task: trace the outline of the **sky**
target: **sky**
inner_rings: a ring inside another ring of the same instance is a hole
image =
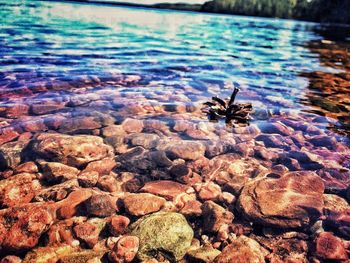
[[[160,3],[178,3],[197,4],[202,4],[209,0],[100,0],[101,2],[105,1],[106,2],[121,2],[130,3],[143,4],[150,5]]]

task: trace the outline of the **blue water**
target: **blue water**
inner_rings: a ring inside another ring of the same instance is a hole
[[[304,99],[304,90],[308,84],[308,79],[299,76],[302,72],[323,71],[333,72],[337,70],[321,66],[318,55],[310,52],[305,46],[307,42],[322,39],[313,30],[318,24],[285,20],[233,16],[213,15],[196,13],[106,6],[98,5],[18,0],[12,1],[0,0],[0,94],[3,105],[17,103],[37,103],[46,98],[58,98],[69,101],[71,97],[92,93],[98,89],[107,89],[111,97],[106,96],[105,100],[123,98],[148,100],[160,105],[169,103],[182,104],[195,103],[200,104],[213,95],[224,97],[230,94],[235,82],[241,87],[240,99],[253,101],[255,108],[268,108],[277,107],[287,110],[300,110],[308,107],[299,102]],[[130,75],[135,81],[120,81]],[[176,98],[169,97],[175,94]]]

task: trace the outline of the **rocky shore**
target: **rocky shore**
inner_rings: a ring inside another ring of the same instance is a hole
[[[247,127],[230,127],[221,122],[209,122],[200,109],[207,98],[198,90],[189,86],[173,89],[163,87],[153,88],[152,83],[144,83],[141,76],[113,74],[104,78],[94,76],[85,77],[77,81],[51,79],[45,75],[39,83],[40,75],[35,72],[19,72],[10,74],[0,73],[2,88],[0,95],[7,103],[0,108],[0,158],[1,162],[0,205],[0,262],[181,262],[294,262],[349,262],[350,216],[350,152],[348,142],[342,134],[327,127],[336,121],[333,115],[322,116],[302,111],[264,108],[261,101],[276,102],[274,97],[264,97],[251,91],[243,91],[239,99],[254,98],[253,122]],[[124,91],[133,85],[145,91],[136,93]],[[218,87],[212,86],[207,91],[213,95]]]

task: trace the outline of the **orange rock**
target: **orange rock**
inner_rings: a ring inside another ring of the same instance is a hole
[[[8,127],[4,128],[0,128],[0,145],[5,144],[3,143],[9,142],[15,139],[19,136],[19,133],[12,127]]]
[[[144,126],[142,121],[140,120],[128,118],[123,121],[122,126],[125,132],[130,133],[140,133],[143,129]]]
[[[118,236],[125,233],[127,230],[127,226],[129,225],[130,221],[130,219],[124,216],[118,215],[111,217],[111,221],[109,223],[109,230],[112,235],[117,236]]]
[[[5,257],[0,260],[0,263],[21,263],[22,261],[22,259],[16,256],[12,255],[9,255]]]
[[[137,253],[139,246],[139,240],[137,237],[133,236],[123,236],[122,238],[118,240],[117,244],[115,245],[113,249],[108,255],[109,260],[114,263],[127,262],[131,262],[135,257]]]
[[[92,195],[85,203],[86,210],[87,214],[91,216],[104,217],[110,216],[114,214],[117,210],[116,202],[115,204],[112,199],[109,195],[103,194],[95,194],[97,195]]]
[[[87,244],[89,248],[91,248],[98,242],[100,230],[99,231],[98,227],[88,222],[85,222],[74,226],[74,232],[78,239],[82,241],[86,244]]]
[[[85,172],[93,171],[98,172],[100,176],[104,175],[108,175],[116,165],[116,163],[114,159],[108,158],[106,158],[98,161],[90,162],[82,172],[82,173]]]
[[[223,225],[227,225],[231,223],[234,218],[234,214],[230,212],[212,201],[207,201],[203,204],[202,208],[203,212],[203,220],[204,218],[203,226],[205,230],[205,231],[212,232],[218,232]]]
[[[65,219],[73,217],[77,213],[78,207],[78,206],[86,200],[90,198],[92,194],[90,190],[84,189],[79,189],[69,194],[67,198],[63,200],[56,203],[55,202],[55,207],[58,211],[57,212],[59,218]]]
[[[126,196],[123,200],[123,204],[126,211],[131,215],[138,216],[142,216],[151,213],[159,211],[165,203],[166,201],[164,198],[156,196],[151,194],[145,193],[140,193],[138,194],[131,194]]]
[[[191,191],[192,188],[186,185],[178,183],[173,181],[167,180],[162,180],[160,181],[156,181],[148,182],[142,187],[140,191],[143,192],[154,194],[165,198],[166,199],[171,201],[172,200],[177,196],[188,191]]]
[[[316,241],[316,253],[317,257],[322,258],[328,260],[344,260],[348,259],[348,255],[345,246],[344,242],[339,238],[335,236],[330,232],[321,232],[317,237],[315,243]]]

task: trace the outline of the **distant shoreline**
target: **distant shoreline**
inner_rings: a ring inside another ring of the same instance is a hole
[[[174,4],[170,3],[149,4],[144,4],[124,2],[113,1],[89,0],[41,0],[39,1],[52,2],[66,2],[88,4],[98,4],[114,6],[122,6],[129,7],[154,9],[173,10],[212,14],[234,15],[269,18],[291,19],[293,20],[309,22],[316,22],[326,24],[336,24],[346,26],[350,26],[350,16],[343,19],[345,21],[341,21],[335,20],[335,21],[331,18],[324,20],[314,19],[310,16],[304,15],[300,15],[296,17],[287,17],[257,13],[252,14],[244,11],[245,10],[239,10],[239,12],[235,12],[231,10],[221,9],[219,10],[210,6],[214,1],[209,1],[203,4],[196,4],[178,3]]]

